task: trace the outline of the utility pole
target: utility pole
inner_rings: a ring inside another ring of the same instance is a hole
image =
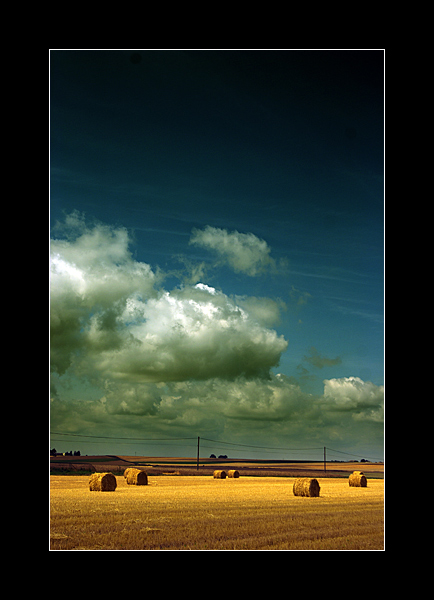
[[[197,442],[197,470],[199,470],[199,454],[200,442],[200,438],[198,435]]]
[[[326,472],[326,447],[324,447],[324,472]]]

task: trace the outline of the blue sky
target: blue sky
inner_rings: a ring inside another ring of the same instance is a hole
[[[325,445],[343,451],[382,457],[383,446],[383,51],[162,51],[130,50],[122,51],[51,51],[51,189],[52,429],[57,432],[112,437],[203,437],[268,446],[305,447]],[[52,445],[62,451],[74,446],[87,453],[99,452],[160,454],[159,445],[121,445],[121,441],[53,435]],[[172,448],[171,454],[189,452],[182,444]]]

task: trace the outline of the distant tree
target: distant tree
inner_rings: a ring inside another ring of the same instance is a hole
[[[74,456],[80,456],[80,451],[78,450],[79,451],[74,451]]]
[[[56,456],[57,452],[55,448],[51,449],[50,450],[50,455],[52,456]]]
[[[216,458],[215,454],[211,454],[209,458],[214,459]]]
[[[226,455],[219,455],[218,458],[221,459],[226,459],[229,457]]]

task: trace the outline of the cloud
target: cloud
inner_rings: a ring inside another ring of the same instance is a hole
[[[270,298],[258,297],[236,296],[236,302],[242,307],[259,323],[267,327],[270,327],[280,323],[280,312],[286,310],[286,304],[280,300],[274,300]]]
[[[117,319],[124,329],[122,346],[100,351],[93,359],[93,367],[105,375],[120,379],[148,382],[171,381],[184,381],[190,379],[206,379],[216,377],[228,379],[243,375],[247,377],[267,376],[269,369],[279,363],[280,356],[287,346],[287,342],[273,330],[263,327],[244,310],[224,294],[205,284],[197,284],[196,286],[161,292],[158,297],[146,300],[131,298],[126,302],[124,311]],[[89,339],[100,334],[96,328],[88,331]]]
[[[298,308],[304,306],[312,296],[309,292],[304,292],[298,289],[293,285],[292,286],[289,295],[292,301]]]
[[[303,360],[306,362],[317,368],[321,369],[324,367],[328,367],[340,365],[343,362],[339,356],[335,358],[328,358],[324,356],[321,356],[316,348],[312,346],[309,350],[309,356],[304,355]]]
[[[287,445],[327,445],[348,449],[356,438],[368,447],[373,443],[381,447],[384,388],[354,377],[324,380],[323,394],[310,394],[303,391],[296,379],[272,373],[289,343],[272,328],[287,307],[282,301],[263,297],[231,296],[203,281],[185,284],[170,290],[162,288],[165,274],[134,258],[130,250],[130,240],[127,230],[97,223],[89,227],[79,213],[72,213],[57,230],[58,237],[51,242],[51,347],[53,396],[51,410],[52,430],[93,434],[96,426],[102,435],[127,435],[173,437],[193,434],[242,442],[281,446],[283,438],[292,441]],[[340,364],[340,358],[325,358],[313,346],[305,360],[318,368]],[[257,269],[261,263],[252,261],[249,267]]]
[[[128,249],[129,240],[127,231],[123,228],[112,228],[99,224],[89,229],[77,213],[72,213],[62,226],[65,238],[51,240],[50,286],[51,332],[51,357],[53,368],[60,373],[65,372],[76,355],[90,343],[99,348],[106,346],[118,347],[121,342],[117,325],[117,319],[122,311],[127,299],[134,295],[138,297],[154,297],[157,293],[154,288],[157,278],[148,264],[136,261],[132,257]]]
[[[297,447],[329,445],[346,451],[358,444],[371,449],[371,456],[381,455],[383,432],[382,412],[384,391],[382,387],[351,377],[324,381],[324,394],[316,395],[304,392],[294,380],[281,374],[272,375],[267,379],[238,377],[232,380],[217,378],[160,383],[142,383],[105,380],[101,399],[91,402],[63,402],[54,396],[51,409],[53,430],[93,433],[96,425],[99,431],[124,431],[131,436],[134,431],[141,437],[174,437],[193,433],[212,438],[243,443]]]
[[[236,272],[242,272],[253,277],[261,274],[270,269],[275,270],[276,266],[274,259],[270,255],[271,250],[266,242],[251,233],[244,234],[237,231],[229,232],[225,229],[215,228],[207,225],[203,230],[193,229],[189,244],[195,245],[212,250],[219,256],[222,263],[226,263]]]
[[[194,425],[202,431],[217,430],[220,435],[225,430],[235,430],[244,424],[261,429],[266,425],[286,423],[292,430],[304,428],[304,422],[312,410],[318,410],[313,403],[315,397],[303,392],[298,385],[282,375],[270,375],[269,379],[238,377],[232,380],[213,378],[202,381],[192,380],[179,382],[153,383],[141,383],[104,380],[104,394],[97,402],[61,402],[53,395],[52,408],[54,419],[66,419],[66,407],[69,403],[69,423],[74,422],[77,429],[82,431],[93,423],[113,423],[113,419],[125,424],[138,426],[136,417],[140,417],[141,431],[151,430],[155,432],[170,428],[171,436]]]
[[[196,379],[268,376],[270,368],[278,365],[280,357],[287,347],[287,340],[263,324],[271,318],[258,319],[258,306],[249,312],[220,291],[203,283],[167,291],[158,287],[158,278],[148,264],[134,260],[129,250],[129,236],[124,228],[112,228],[99,224],[89,228],[74,214],[64,227],[66,239],[53,240],[51,244],[51,351],[54,370],[61,374],[71,367],[87,377],[105,377],[117,380],[140,382],[182,381]],[[273,313],[272,303],[266,309],[263,301],[263,311]]]
[[[365,382],[358,377],[343,377],[345,378],[324,380],[324,387],[323,406],[327,411],[342,412],[350,412],[353,419],[357,421],[370,421],[382,423],[384,419],[384,386],[378,386],[370,382]]]

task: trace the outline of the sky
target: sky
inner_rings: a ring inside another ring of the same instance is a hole
[[[51,363],[50,392],[51,446],[59,451],[80,450],[82,454],[129,454],[161,456],[194,456],[197,436],[222,442],[202,442],[202,453],[261,458],[321,458],[324,445],[330,458],[383,458],[384,361],[383,356],[384,159],[384,54],[382,50],[286,50],[252,51],[134,50],[50,51],[50,349]]]

